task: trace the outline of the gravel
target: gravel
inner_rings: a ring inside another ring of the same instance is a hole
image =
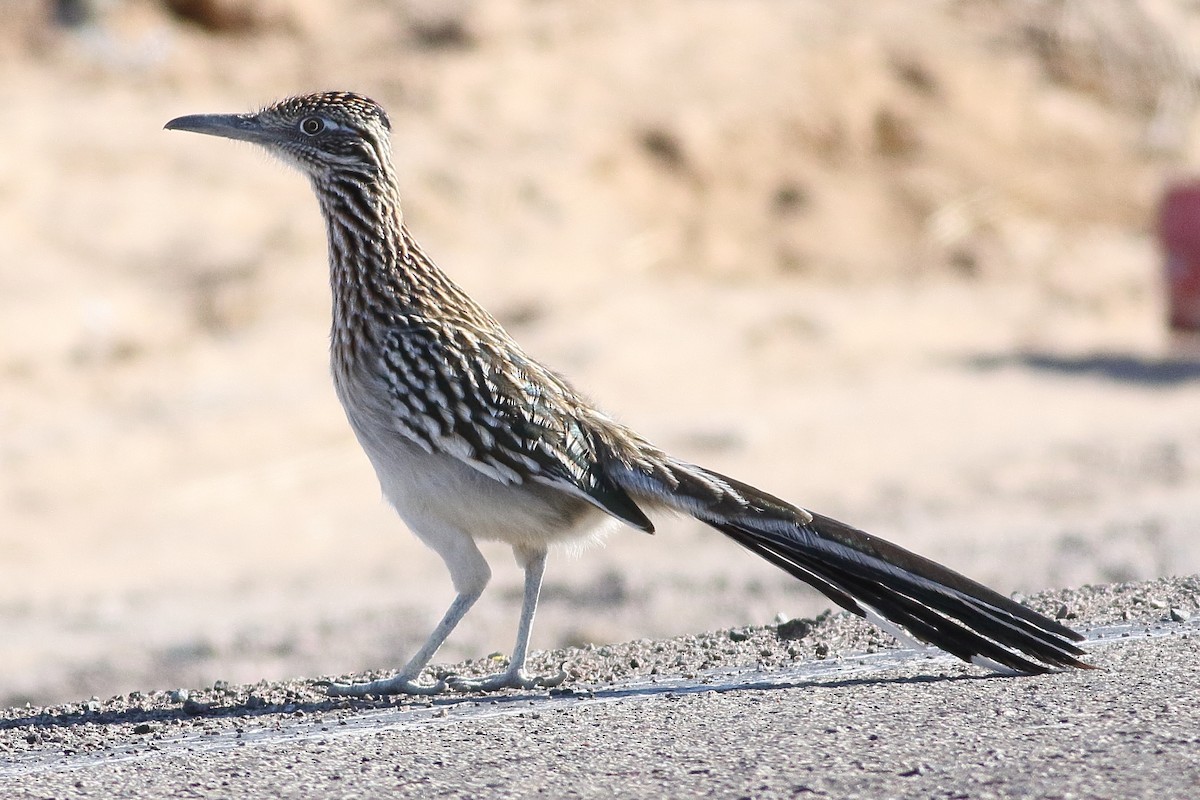
[[[252,731],[270,731],[298,719],[325,726],[346,725],[365,714],[411,709],[427,709],[434,718],[463,701],[488,702],[531,695],[525,691],[482,697],[329,699],[317,683],[321,678],[237,685],[217,680],[211,686],[137,691],[103,700],[95,697],[44,707],[25,706],[0,710],[0,754],[26,765],[95,753],[104,754],[150,750],[189,736],[245,735]],[[856,654],[889,653],[896,645],[890,637],[849,614],[837,613],[804,620],[784,620],[771,625],[712,632],[658,641],[642,640],[616,645],[538,652],[531,657],[532,669],[550,671],[565,663],[571,679],[564,687],[537,695],[549,699],[593,696],[604,687],[633,682],[709,679],[713,671],[752,667],[766,673]],[[1044,613],[1069,610],[1071,619],[1088,628],[1123,624],[1164,625],[1185,622],[1200,608],[1200,576],[1141,583],[1115,584],[1049,592],[1021,599]],[[427,679],[452,673],[467,676],[483,674],[504,666],[500,655],[430,668]],[[957,662],[936,663],[936,674],[961,672]],[[334,676],[334,680],[373,679],[386,673]]]

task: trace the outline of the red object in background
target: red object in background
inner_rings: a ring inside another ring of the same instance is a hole
[[[1159,234],[1166,260],[1166,274],[1169,323],[1172,328],[1191,331],[1200,331],[1200,182],[1173,185],[1166,191],[1161,205]]]

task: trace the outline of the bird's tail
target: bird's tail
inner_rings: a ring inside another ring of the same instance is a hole
[[[748,485],[702,468],[667,458],[647,469],[631,470],[617,480],[635,497],[691,515],[720,531],[745,548],[818,589],[833,601],[901,638],[913,638],[940,648],[963,660],[994,669],[1034,674],[1065,667],[1091,668],[1079,658],[1086,653],[1074,643],[1084,639],[1083,635],[935,562],[831,518],[803,510]]]

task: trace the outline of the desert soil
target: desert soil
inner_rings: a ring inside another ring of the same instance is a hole
[[[150,1],[98,4],[94,21],[75,27],[52,23],[44,3],[17,0],[0,28],[4,133],[0,158],[0,706],[395,668],[423,638],[453,596],[443,568],[390,513],[337,405],[326,371],[328,301],[322,225],[304,180],[246,146],[160,130],[177,114],[245,110],[297,91],[347,87],[373,96],[389,109],[408,222],[427,250],[531,351],[663,447],[916,549],[1009,593],[1200,573],[1200,351],[1165,330],[1155,215],[1160,190],[1196,164],[1192,65],[1182,44],[1200,28],[1200,13],[1187,3],[644,2],[266,3],[239,17],[237,1],[174,5],[208,9],[197,23]],[[535,648],[667,637],[815,614],[829,604],[696,523],[665,520],[655,537],[622,530],[601,549],[553,556],[535,634]],[[504,548],[491,548],[494,584],[438,657],[446,663],[510,648],[521,578]]]

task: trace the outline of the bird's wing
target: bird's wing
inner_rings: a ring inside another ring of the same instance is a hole
[[[396,428],[426,450],[450,455],[491,478],[510,485],[534,481],[578,495],[609,514],[638,529],[653,533],[653,524],[626,491],[610,479],[601,467],[597,432],[588,424],[589,414],[580,414],[572,390],[562,379],[526,355],[503,335],[491,337],[476,332],[469,341],[455,341],[468,335],[460,331],[411,324],[394,327],[383,350],[392,370],[405,373],[392,392]],[[405,385],[425,386],[425,392],[406,391]]]

